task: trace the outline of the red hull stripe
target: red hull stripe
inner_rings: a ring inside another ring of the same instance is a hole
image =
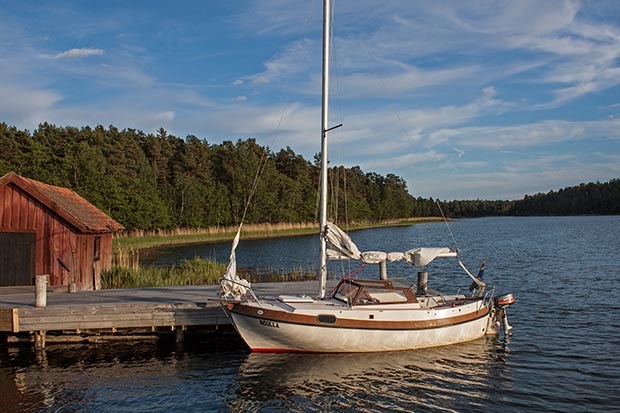
[[[287,349],[275,348],[251,348],[252,353],[253,352],[260,353],[321,353],[323,352],[304,350]]]

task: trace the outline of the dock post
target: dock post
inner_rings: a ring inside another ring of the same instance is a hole
[[[46,336],[46,332],[44,331],[38,331],[34,333],[34,338],[35,350],[43,350],[45,347]]]
[[[385,261],[381,261],[380,264],[380,279],[383,280],[387,280],[387,262]]]
[[[35,280],[35,307],[46,307],[47,299],[47,275],[36,275]]]
[[[176,327],[175,330],[175,342],[178,343],[182,343],[184,340],[184,335],[183,328],[181,327]]]

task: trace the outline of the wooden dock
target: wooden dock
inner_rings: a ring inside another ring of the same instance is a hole
[[[204,286],[167,287],[69,292],[48,288],[46,307],[35,307],[35,287],[0,287],[0,333],[6,337],[8,342],[32,342],[37,348],[43,348],[46,342],[93,342],[117,339],[137,338],[165,334],[175,334],[177,341],[182,341],[187,330],[216,329],[222,326],[229,326],[230,322],[222,308],[217,296],[218,285]],[[318,290],[316,281],[261,283],[252,284],[256,294],[274,296],[293,292],[315,296]]]

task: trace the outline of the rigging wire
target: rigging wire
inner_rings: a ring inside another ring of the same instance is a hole
[[[262,152],[257,168],[257,171],[250,189],[250,193],[246,201],[244,209],[239,226],[239,232],[245,220],[252,200],[257,191],[258,187],[266,168],[267,162],[267,151],[266,148]],[[290,78],[285,77],[281,87],[278,99],[278,106],[280,106],[279,117],[275,114],[271,125],[277,124],[275,126],[275,132],[272,137],[271,144],[273,146],[280,133],[287,106],[283,104],[285,92],[286,91],[290,90],[289,85]],[[305,22],[303,26],[306,32],[310,24],[310,6],[307,7],[306,12]],[[293,50],[294,54],[299,52],[298,44]]]
[[[438,207],[445,224],[446,224],[448,230],[455,245],[457,256],[460,250],[458,246],[458,244],[454,235],[446,218],[441,207],[439,200],[436,200],[436,204]]]
[[[332,60],[332,74],[331,79],[333,79],[331,83],[334,87],[331,88],[334,98],[332,102],[338,119],[337,123],[344,124],[344,117],[341,102],[343,101],[342,96],[338,58],[338,50],[335,46],[336,28],[334,24],[334,20],[336,5],[336,0],[332,0],[332,13],[330,21],[332,36],[330,40],[331,44],[331,50],[330,57]],[[335,211],[335,218],[338,219],[339,205],[339,201],[340,175],[342,174],[344,209],[344,220],[343,225],[345,232],[349,231],[348,199],[347,176],[347,168],[343,166],[342,168],[336,168],[331,174],[336,174],[337,185],[336,192],[336,196],[332,196],[332,202],[335,200],[335,205],[332,203],[332,211]],[[344,278],[350,281],[353,274],[357,274],[360,270],[352,270],[352,260],[348,259],[346,264],[348,268],[344,269],[344,262],[342,262],[341,269]],[[342,138],[336,139],[335,133],[329,136],[330,140],[330,145],[335,148],[336,158],[341,159],[341,144]],[[332,180],[332,192],[335,186]]]

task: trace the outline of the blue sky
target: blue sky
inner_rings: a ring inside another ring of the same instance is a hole
[[[330,136],[331,164],[358,165],[366,172],[393,173],[406,179],[411,195],[444,199],[512,199],[586,182],[620,177],[620,1],[418,1],[338,0],[334,2],[335,18],[329,124],[345,124]],[[320,126],[321,0],[202,1],[0,1],[0,121],[31,131],[44,121],[64,126],[107,125],[153,132],[161,127],[182,139],[191,133],[212,143],[253,137],[274,150],[289,146],[309,160],[319,149]]]

